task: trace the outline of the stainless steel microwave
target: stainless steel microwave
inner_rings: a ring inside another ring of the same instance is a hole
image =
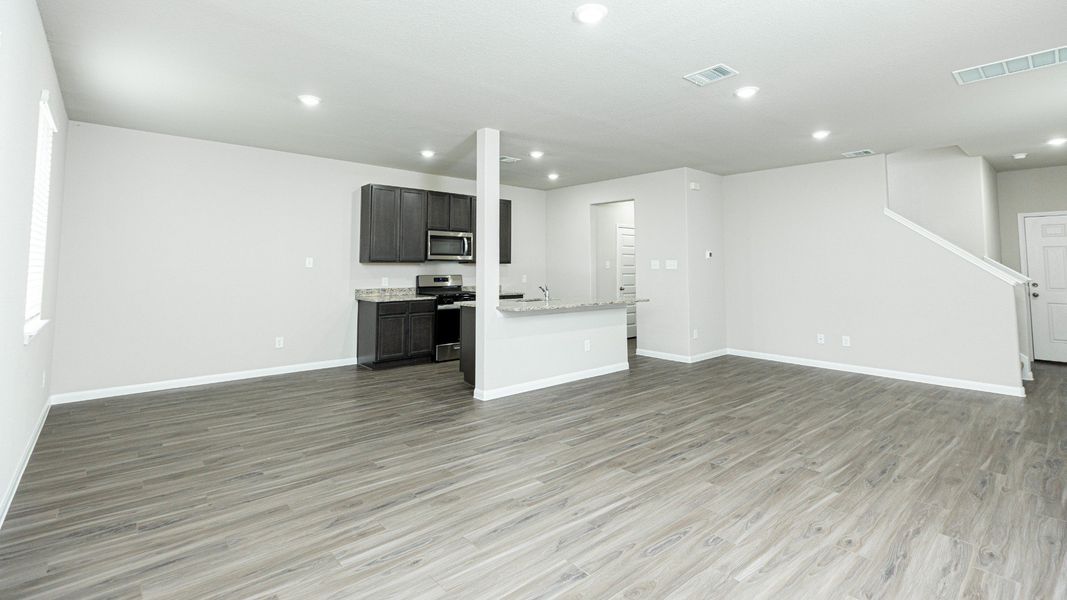
[[[427,260],[456,261],[473,261],[473,234],[469,232],[458,232],[430,230],[427,235]]]

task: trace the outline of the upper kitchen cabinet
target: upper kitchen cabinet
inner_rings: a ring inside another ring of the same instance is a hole
[[[473,232],[473,214],[471,197],[462,195],[431,191],[427,193],[428,215],[427,223],[430,230],[462,232]]]
[[[371,184],[361,187],[360,256],[360,262],[424,262],[426,255],[426,238],[428,211],[426,191]]]
[[[512,260],[512,200],[501,199],[499,211],[499,264],[511,264]],[[476,212],[477,206],[477,199],[472,197],[472,212]],[[472,218],[472,232],[476,227],[475,218]],[[477,233],[475,236],[475,246],[477,246]]]
[[[512,261],[512,201],[501,199],[500,204],[499,217],[500,225],[499,248],[499,262],[502,264],[510,264]]]

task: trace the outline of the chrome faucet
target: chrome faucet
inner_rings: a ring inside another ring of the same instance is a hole
[[[543,286],[539,286],[539,289],[543,292],[544,298],[546,302],[549,301],[549,289],[547,285]]]

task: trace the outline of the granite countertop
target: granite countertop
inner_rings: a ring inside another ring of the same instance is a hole
[[[424,300],[434,300],[434,296],[417,295],[414,288],[365,288],[355,290],[355,300],[362,301],[379,303],[384,302],[394,302]]]
[[[424,300],[434,300],[435,296],[422,295],[418,295],[415,288],[393,287],[387,288],[360,288],[355,290],[355,300],[359,301],[374,302],[378,303],[383,302],[394,302]],[[523,296],[525,292],[502,290],[499,295]],[[473,286],[463,286],[464,291],[475,291]]]
[[[551,312],[564,312],[619,308],[642,302],[648,302],[648,299],[625,300],[616,298],[610,299],[569,299],[565,298],[547,300],[535,299],[531,301],[509,300],[501,300],[497,308],[499,312],[525,314]],[[460,306],[475,306],[476,302],[458,302]]]

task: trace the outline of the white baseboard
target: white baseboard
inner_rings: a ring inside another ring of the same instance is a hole
[[[994,384],[922,374],[840,363],[736,349],[728,349],[728,354],[738,356],[833,370],[855,373],[948,387],[986,392],[1016,397],[1025,397],[1025,389],[1021,386],[1013,386]]]
[[[629,370],[629,365],[626,361],[592,369],[565,374],[504,387],[487,390],[476,388],[474,392],[474,399],[485,401],[496,399],[521,393],[554,386],[575,381],[622,371]]]
[[[354,358],[349,358],[274,367],[193,377],[130,385],[56,394],[50,396],[50,404],[54,405],[149,392],[159,391],[269,376],[355,365],[358,361]]]
[[[690,356],[643,349],[637,348],[636,355],[690,364],[726,355],[729,351],[726,349],[720,349],[708,352]]]
[[[0,527],[1,529],[13,500],[19,484],[27,466],[49,412],[50,406],[47,402],[43,407],[35,428],[23,452],[22,457],[13,478],[0,501]]]

